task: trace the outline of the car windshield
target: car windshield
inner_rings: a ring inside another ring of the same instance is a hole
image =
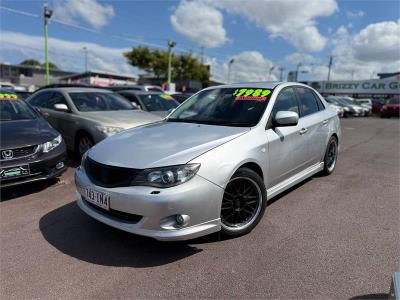
[[[269,100],[272,90],[260,88],[220,88],[205,90],[193,96],[185,102],[174,112],[170,116],[167,121],[170,122],[186,122],[204,124],[208,124],[224,126],[232,126],[251,127],[256,125],[259,121],[264,112]]]
[[[392,99],[388,101],[388,104],[400,104],[400,99]]]
[[[127,110],[132,110],[133,108],[131,104],[125,99],[117,95],[112,93],[92,92],[72,92],[68,94],[70,95],[72,101],[78,110],[84,112],[104,111]]]
[[[336,99],[331,97],[328,97],[324,99],[329,103],[337,105],[341,105],[340,104]]]
[[[368,100],[356,100],[357,103],[362,104],[370,104],[370,101]]]
[[[348,100],[344,98],[338,98],[337,100],[338,102],[343,104],[347,106],[350,105],[354,105],[354,103],[353,103]]]
[[[167,111],[176,108],[179,104],[174,98],[169,95],[165,94],[142,94],[144,95],[139,95],[140,98],[143,103],[148,111]]]
[[[162,92],[164,91],[160,88],[156,87],[150,87],[149,86],[148,91],[153,92]]]
[[[35,119],[36,116],[32,109],[28,107],[28,105],[22,100],[17,100],[16,97],[12,99],[6,97],[2,97],[6,94],[0,94],[0,121],[11,121],[24,120]]]

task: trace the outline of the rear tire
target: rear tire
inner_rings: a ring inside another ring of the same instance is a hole
[[[264,214],[267,202],[266,191],[263,180],[257,173],[250,169],[246,168],[240,168],[231,178],[225,189],[221,207],[221,234],[228,237],[237,237],[249,233],[260,221]]]
[[[332,136],[329,141],[326,150],[324,158],[324,168],[322,172],[323,175],[328,175],[332,174],[336,166],[338,153],[338,141],[336,137]]]

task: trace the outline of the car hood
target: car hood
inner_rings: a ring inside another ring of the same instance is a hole
[[[130,129],[106,139],[93,147],[89,152],[89,157],[98,162],[108,165],[141,169],[164,166],[184,164],[198,156],[235,138],[250,131],[250,128],[204,125],[189,123],[165,122],[166,121]]]
[[[1,149],[6,149],[17,148],[41,144],[49,141],[55,138],[59,133],[55,130],[44,120],[40,118],[28,120],[6,121],[1,122],[0,137],[1,135]]]
[[[171,112],[169,111],[151,111],[151,113],[164,118]]]
[[[126,129],[154,122],[160,121],[163,119],[156,115],[142,111],[138,110],[122,110],[118,111],[106,111],[88,112],[84,112],[80,114],[83,117],[90,120],[95,121],[105,126],[109,126],[120,127]]]

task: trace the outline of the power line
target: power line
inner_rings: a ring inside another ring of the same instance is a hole
[[[14,9],[2,6],[0,6],[0,10],[1,9],[14,13],[23,15],[28,16],[39,18],[40,17],[39,15],[27,12],[26,12],[19,10]]]
[[[69,27],[100,35],[104,35],[110,37],[126,41],[126,42],[145,45],[153,48],[157,48],[168,49],[169,46],[155,43],[147,42],[141,39],[138,39],[129,35],[113,34],[115,33],[106,32],[84,26],[75,24],[52,18],[50,22]],[[19,10],[10,8],[8,7],[0,6],[0,9],[2,9],[9,12],[37,18],[41,17],[39,15]],[[218,53],[212,53],[208,52],[208,54],[212,54],[208,57],[219,60],[216,56],[224,57],[225,58],[230,58],[231,56],[226,55]],[[192,50],[179,46],[174,48],[179,52],[184,53],[192,53]],[[160,39],[161,40],[169,41],[167,39]]]

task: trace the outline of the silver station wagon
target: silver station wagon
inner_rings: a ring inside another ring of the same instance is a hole
[[[96,145],[84,155],[81,165],[76,171],[77,201],[80,208],[90,216],[106,224],[125,231],[162,240],[185,240],[220,231],[227,236],[238,236],[248,233],[258,224],[266,208],[267,201],[290,187],[319,172],[328,175],[335,169],[341,135],[339,119],[336,113],[314,89],[298,83],[249,83],[226,85],[208,88],[197,93],[182,104],[163,121],[118,133]]]

